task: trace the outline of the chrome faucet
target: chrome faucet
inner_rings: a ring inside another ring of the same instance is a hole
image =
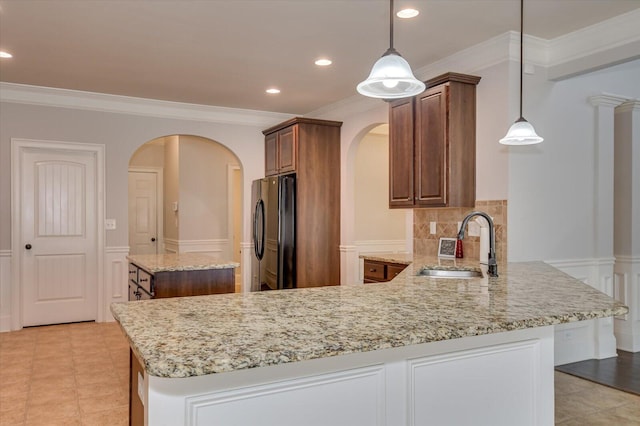
[[[457,237],[460,240],[464,239],[464,235],[467,224],[470,219],[475,216],[480,216],[484,217],[487,221],[489,225],[489,245],[490,247],[488,255],[488,272],[489,276],[496,277],[498,276],[498,272],[495,251],[495,231],[493,221],[490,216],[486,213],[478,211],[470,212],[463,220]]]

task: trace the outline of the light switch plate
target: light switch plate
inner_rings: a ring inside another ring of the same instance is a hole
[[[116,228],[116,219],[106,219],[105,222],[105,229],[108,230],[115,230]]]
[[[436,234],[436,222],[432,221],[431,223],[430,221],[430,234]]]

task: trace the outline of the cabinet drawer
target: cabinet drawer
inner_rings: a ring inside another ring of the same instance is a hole
[[[153,288],[152,284],[153,276],[141,269],[139,269],[138,272],[138,285],[144,289],[147,293],[152,294],[153,294]]]
[[[407,267],[407,265],[397,264],[388,264],[387,267],[387,280],[391,280],[394,278]]]
[[[134,283],[137,284],[138,280],[138,268],[136,265],[129,263],[129,273],[128,271],[129,276],[129,280]]]
[[[374,281],[384,281],[386,276],[385,271],[385,265],[382,263],[365,260],[364,263],[364,279]]]

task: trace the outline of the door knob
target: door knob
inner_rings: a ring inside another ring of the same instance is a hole
[[[151,242],[155,242],[156,240],[155,236],[154,238],[153,236],[151,239]]]
[[[25,247],[26,250],[30,250],[32,247],[32,245],[30,244],[26,244]]]

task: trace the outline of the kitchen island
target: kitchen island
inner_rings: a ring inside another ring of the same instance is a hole
[[[417,275],[424,265],[434,265],[433,259],[417,259],[389,283],[167,299],[113,304],[111,308],[129,340],[132,351],[133,400],[140,398],[137,408],[148,425],[212,424],[265,425],[422,425],[433,424],[552,425],[554,420],[553,399],[553,324],[625,314],[627,308],[598,291],[541,262],[502,265],[500,277],[463,279],[436,278]]]
[[[233,293],[235,289],[235,281],[234,268],[241,266],[236,262],[219,260],[212,256],[198,253],[131,255],[127,257],[129,261],[129,300],[144,300],[154,298],[178,297],[228,293]]]

